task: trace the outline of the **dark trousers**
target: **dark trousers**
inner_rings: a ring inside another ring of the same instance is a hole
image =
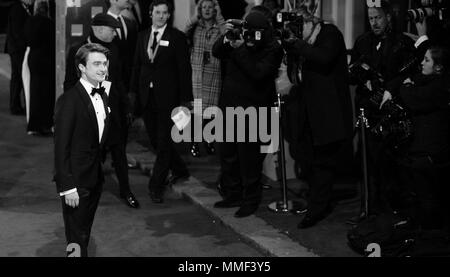
[[[308,122],[305,122],[302,131],[302,136],[300,137],[299,146],[304,154],[304,158],[300,162],[304,167],[308,168],[309,172],[306,178],[309,185],[309,192],[307,200],[308,204],[308,214],[313,217],[317,216],[325,212],[331,203],[332,191],[335,180],[336,173],[339,160],[339,154],[341,153],[345,143],[344,141],[338,141],[323,145],[314,145],[312,137],[312,131]]]
[[[22,65],[25,53],[16,53],[10,54],[11,64],[11,69],[10,92],[10,110],[12,113],[16,113],[23,112],[24,108],[21,103],[21,97],[23,89],[22,74]]]
[[[66,239],[68,244],[77,243],[80,247],[80,251],[81,257],[87,257],[88,255],[87,250],[89,242],[91,230],[95,215],[101,195],[102,186],[100,186],[94,190],[90,190],[82,188],[78,188],[79,200],[79,206],[75,208],[70,207],[65,204],[65,197],[61,197],[62,203],[63,215]]]
[[[397,209],[402,193],[402,188],[397,184],[396,173],[398,169],[396,163],[386,147],[382,142],[368,131],[367,131],[367,141],[368,177],[369,214],[382,214]]]
[[[420,158],[409,164],[403,163],[399,166],[399,171],[398,171],[400,183],[403,187],[407,189],[410,197],[406,207],[406,211],[419,226],[423,229],[440,229],[444,227],[448,227],[449,216],[448,215],[448,196],[449,190],[448,185],[450,181],[449,176],[450,166],[437,166],[432,164],[425,158]]]
[[[171,111],[156,111],[155,109],[145,108],[143,115],[143,119],[152,145],[156,152],[156,160],[153,169],[152,175],[149,182],[149,190],[159,193],[163,191],[166,185],[169,171],[170,169],[174,175],[182,175],[189,174],[186,165],[177,151],[171,136],[171,131],[174,124],[171,118]]]
[[[116,144],[109,146],[109,148],[114,166],[115,172],[119,183],[120,189],[120,193],[123,194],[130,192],[129,180],[128,171],[128,166],[125,147],[124,143],[116,143]]]
[[[243,204],[256,205],[260,204],[262,193],[262,187],[261,178],[263,161],[266,155],[261,153],[260,143],[230,143],[224,142],[218,144],[220,153],[221,171],[220,182],[226,198],[233,199],[243,199]]]

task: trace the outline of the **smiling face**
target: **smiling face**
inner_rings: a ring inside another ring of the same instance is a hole
[[[160,28],[164,27],[167,23],[168,19],[170,18],[169,7],[165,4],[160,4],[162,5],[155,6],[152,11],[151,13],[152,17],[152,25],[156,28]]]
[[[370,25],[372,30],[375,35],[380,36],[384,35],[385,34],[390,21],[390,15],[386,15],[386,14],[382,9],[378,8],[369,8],[368,11],[368,16]]]
[[[89,82],[96,87],[98,86],[99,82],[105,81],[108,70],[108,60],[105,54],[97,52],[92,52],[87,55],[86,61],[86,66],[79,64],[79,69],[82,75],[82,78]]]

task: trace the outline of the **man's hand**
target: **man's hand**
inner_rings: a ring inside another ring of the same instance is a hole
[[[415,83],[409,78],[408,78],[404,80],[403,84],[406,85],[414,85]]]
[[[373,90],[371,83],[371,82],[372,81],[368,80],[365,85],[368,90],[371,91]]]
[[[79,196],[77,192],[74,192],[70,194],[63,196],[65,197],[65,201],[66,205],[71,206],[69,207],[75,208],[79,206]]]
[[[425,18],[422,22],[416,22],[416,26],[418,33],[418,35],[419,37],[427,35],[427,22]]]
[[[389,101],[392,100],[392,96],[390,92],[389,91],[385,91],[383,97],[382,101],[380,105],[380,110],[381,110],[384,104]]]
[[[245,41],[244,40],[242,36],[243,35],[240,35],[240,39],[238,40],[231,40],[230,43],[231,47],[236,48],[234,49],[238,48],[243,45]]]

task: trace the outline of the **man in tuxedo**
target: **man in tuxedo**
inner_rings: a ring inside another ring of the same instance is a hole
[[[57,191],[61,197],[66,238],[69,245],[74,244],[79,245],[81,257],[86,257],[92,224],[101,194],[104,180],[101,163],[109,126],[110,116],[110,109],[108,105],[108,98],[101,84],[105,80],[108,69],[108,50],[98,44],[86,44],[77,51],[75,61],[81,77],[74,87],[65,92],[57,101],[55,112],[55,134],[54,138],[55,176]]]
[[[84,42],[73,46],[69,51],[66,66],[66,72],[64,84],[64,90],[66,91],[74,86],[79,80],[75,63],[75,59],[76,53],[81,46],[88,43],[97,43],[110,50],[108,73],[108,80],[112,82],[111,90],[109,96],[109,102],[111,109],[111,125],[110,134],[107,141],[107,149],[111,154],[116,174],[120,188],[120,196],[130,208],[139,208],[139,203],[131,191],[129,183],[128,168],[125,146],[126,144],[126,135],[124,135],[131,121],[132,116],[127,94],[127,90],[123,81],[123,68],[118,47],[112,42],[116,35],[116,29],[120,25],[114,18],[107,14],[97,14],[93,19],[91,25],[91,32]]]
[[[171,135],[171,129],[173,125],[171,118],[172,111],[182,103],[193,101],[192,90],[192,72],[189,53],[186,39],[183,33],[167,24],[172,12],[172,7],[170,3],[164,0],[155,0],[150,7],[152,19],[152,27],[146,31],[139,33],[135,54],[131,85],[130,96],[134,95],[134,103],[139,103],[138,109],[142,115],[152,145],[156,151],[157,157],[149,183],[149,190],[152,201],[156,203],[163,203],[163,192],[168,182],[167,177],[170,169],[173,174],[168,183],[175,183],[178,179],[188,177],[189,173],[185,164],[176,150]]]
[[[25,110],[21,103],[21,96],[23,87],[22,78],[22,65],[26,49],[26,44],[24,30],[25,23],[32,14],[32,7],[34,3],[34,0],[19,0],[11,7],[8,19],[7,36],[6,46],[5,52],[9,54],[11,62],[10,98],[10,112],[14,115],[25,115]]]

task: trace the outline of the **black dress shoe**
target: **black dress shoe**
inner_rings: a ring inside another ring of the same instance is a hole
[[[256,205],[246,204],[242,206],[241,206],[239,210],[234,214],[234,217],[239,218],[247,217],[253,214],[257,211],[259,205]]]
[[[298,224],[298,228],[301,229],[305,229],[311,227],[315,225],[320,221],[326,218],[332,211],[332,207],[330,206],[328,206],[324,211],[315,215],[312,215],[307,213],[304,219]]]
[[[137,200],[134,195],[130,192],[128,193],[121,194],[121,198],[124,199],[127,205],[132,208],[138,209],[140,206],[139,202]]]
[[[178,175],[171,175],[168,180],[168,184],[169,186],[172,185],[176,184],[179,180],[184,180],[189,178],[190,176],[189,172],[184,174]]]
[[[152,191],[151,192],[150,190],[149,195],[153,203],[160,204],[164,202],[164,200],[162,194],[163,193],[159,193]]]
[[[217,202],[214,204],[214,208],[231,208],[240,207],[242,203],[242,199],[234,198],[229,198],[221,201]]]
[[[192,156],[196,158],[199,157],[200,157],[200,152],[199,145],[197,143],[193,143],[190,150]]]

